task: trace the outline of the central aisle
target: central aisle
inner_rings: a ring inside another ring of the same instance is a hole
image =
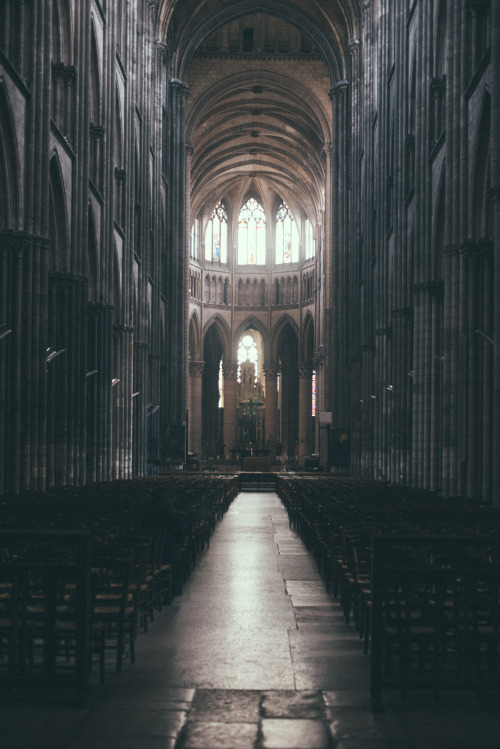
[[[0,705],[1,740],[6,749],[370,749],[469,749],[480,744],[483,749],[497,749],[500,744],[498,701],[483,704],[470,693],[443,693],[438,705],[429,693],[414,695],[404,704],[397,694],[386,695],[388,709],[381,715],[370,711],[369,660],[353,627],[346,627],[340,606],[327,594],[312,559],[297,535],[289,528],[287,515],[275,493],[242,493],[233,502],[211,537],[210,546],[199,558],[182,595],[156,616],[146,635],[140,635],[136,644],[136,663],[124,662],[122,674],[110,673],[102,689],[96,684],[92,700],[80,711],[66,705]]]
[[[313,560],[297,534],[289,528],[288,515],[275,493],[242,493],[233,502],[211,538],[210,546],[198,561],[180,597],[162,614],[161,635],[149,636],[140,641],[137,662],[128,674],[136,682],[143,668],[149,684],[153,678],[164,686],[216,689],[289,690],[369,689],[369,664],[359,640],[346,626],[339,607],[326,592]]]

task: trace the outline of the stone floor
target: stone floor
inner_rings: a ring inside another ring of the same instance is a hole
[[[490,695],[480,701],[468,692],[444,692],[437,705],[428,693],[411,693],[405,703],[395,694],[385,694],[385,712],[373,715],[369,706],[369,661],[355,632],[345,625],[339,607],[326,592],[314,564],[299,538],[289,528],[287,516],[277,496],[271,493],[241,493],[217,527],[207,551],[202,555],[181,596],[155,618],[147,635],[139,635],[135,666],[125,662],[122,674],[112,674],[101,687],[93,676],[91,699],[83,709],[62,705],[20,704],[13,702],[0,706],[0,746],[4,749],[477,749],[500,749],[500,695]]]

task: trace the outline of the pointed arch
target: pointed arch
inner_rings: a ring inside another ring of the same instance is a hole
[[[69,243],[68,220],[66,201],[66,196],[58,154],[54,153],[50,161],[49,180],[49,234],[51,242],[50,249],[50,270],[61,272],[67,271],[69,267]]]
[[[189,325],[189,349],[191,361],[201,361],[201,334],[200,323],[197,311],[194,311],[191,317]]]
[[[17,140],[8,93],[2,81],[0,81],[0,173],[2,177],[2,183],[0,187],[1,198],[0,203],[0,229],[17,229],[20,221],[21,207],[21,196],[19,176],[19,166]]]
[[[304,321],[302,329],[301,348],[301,357],[303,361],[311,362],[314,355],[315,343],[314,332],[314,320],[310,312],[307,312]]]
[[[297,325],[293,319],[288,314],[284,314],[279,320],[272,331],[271,338],[271,349],[272,361],[278,361],[278,345],[284,331],[289,328],[295,337],[298,346],[299,334],[299,330]]]
[[[207,322],[203,329],[203,347],[205,347],[205,342],[209,333],[211,328],[214,328],[221,342],[222,348],[222,354],[225,362],[227,363],[231,361],[231,353],[230,334],[229,329],[226,323],[220,315],[216,314]]]
[[[269,362],[270,346],[269,334],[266,327],[258,318],[253,315],[249,315],[240,323],[234,332],[233,343],[233,361],[237,361],[237,349],[239,341],[244,332],[251,329],[258,331],[262,339],[264,362]]]

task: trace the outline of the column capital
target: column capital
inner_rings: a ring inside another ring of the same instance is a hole
[[[189,375],[192,377],[201,377],[203,370],[205,362],[203,361],[190,361],[189,366]]]
[[[170,81],[170,85],[172,89],[178,90],[182,92],[186,98],[189,94],[189,86],[179,79],[177,78],[172,78]]]
[[[236,381],[237,377],[237,364],[223,364],[223,374],[225,380],[232,380]]]
[[[324,351],[317,351],[313,356],[312,361],[313,369],[318,370],[319,368],[324,366],[325,356],[325,355]]]
[[[347,48],[352,57],[356,57],[355,56],[359,49],[361,45],[361,42],[359,38],[355,37],[349,41]]]
[[[337,96],[346,92],[349,86],[349,81],[346,79],[342,79],[337,82],[329,91],[329,98],[333,100]]]
[[[270,363],[263,366],[263,370],[265,377],[270,379],[272,378],[276,378],[280,370],[279,364],[274,363]]]
[[[297,366],[300,378],[308,378],[312,376],[312,367],[311,362],[307,361],[302,362],[298,362]]]

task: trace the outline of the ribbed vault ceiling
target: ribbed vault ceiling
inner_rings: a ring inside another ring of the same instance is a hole
[[[312,221],[318,221],[325,199],[326,151],[332,138],[329,93],[336,80],[345,77],[344,61],[347,44],[354,34],[355,2],[348,0],[305,0],[294,2],[282,0],[233,0],[222,4],[219,0],[164,0],[160,11],[162,32],[172,52],[170,77],[180,77],[189,87],[187,106],[187,141],[192,148],[191,171],[191,219],[202,210],[209,211],[221,196],[232,195],[236,201],[252,190],[270,195],[277,192],[295,210],[301,205]],[[310,72],[309,85],[303,71]]]

